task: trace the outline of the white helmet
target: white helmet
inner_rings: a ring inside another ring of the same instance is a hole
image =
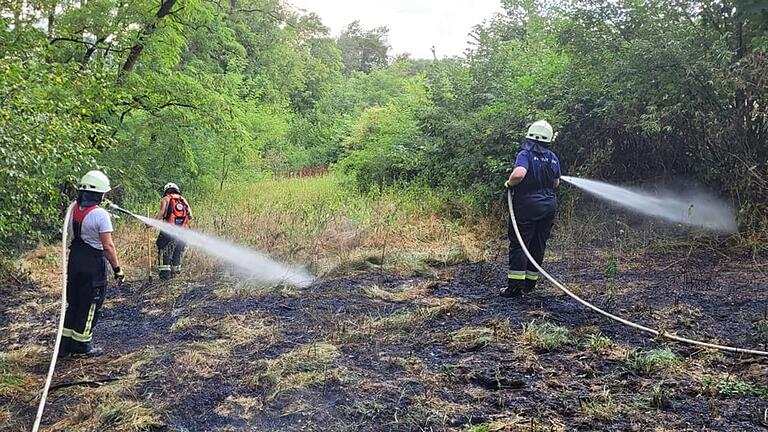
[[[163,191],[164,194],[168,192],[168,191],[172,189],[176,191],[178,193],[180,193],[180,189],[178,185],[172,182],[169,182],[164,186]]]
[[[543,120],[538,120],[531,124],[525,137],[539,141],[549,143],[553,141],[554,137],[553,128],[547,121]]]
[[[100,193],[105,193],[111,190],[109,178],[102,172],[97,170],[93,170],[86,173],[81,179],[78,185],[78,190],[95,192]]]

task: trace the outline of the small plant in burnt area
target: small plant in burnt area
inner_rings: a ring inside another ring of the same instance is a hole
[[[544,352],[555,350],[565,345],[573,343],[573,338],[570,331],[566,328],[547,321],[534,320],[523,325],[523,330],[522,339],[533,346],[537,351]]]
[[[657,349],[641,352],[643,351],[632,350],[628,352],[625,358],[625,363],[629,370],[645,375],[651,375],[660,372],[677,368],[681,363],[680,358],[667,347],[662,349]]]
[[[584,345],[587,350],[594,353],[604,353],[608,351],[615,346],[614,342],[608,337],[604,335],[598,333],[589,335]]]

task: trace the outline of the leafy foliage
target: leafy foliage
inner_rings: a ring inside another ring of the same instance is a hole
[[[637,181],[691,177],[721,191],[739,204],[742,233],[765,239],[768,225],[768,79],[768,9],[755,0],[587,0],[503,0],[504,13],[473,29],[465,57],[436,60],[412,60],[406,55],[390,58],[387,28],[364,29],[354,21],[334,40],[315,14],[297,12],[280,0],[161,0],[64,2],[60,0],[0,2],[0,220],[0,245],[8,250],[54,233],[75,177],[94,167],[102,167],[117,185],[113,197],[128,204],[156,199],[159,186],[172,179],[188,192],[203,194],[224,190],[225,185],[312,167],[335,165],[349,173],[360,190],[408,182],[425,184],[482,207],[500,197],[502,176],[510,169],[526,126],[535,119],[547,118],[560,133],[554,146],[568,174]]]

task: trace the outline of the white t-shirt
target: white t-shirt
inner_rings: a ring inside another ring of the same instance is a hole
[[[86,215],[81,225],[81,238],[86,244],[99,250],[103,250],[103,246],[99,234],[102,233],[113,232],[110,214],[104,209],[100,207],[93,210]],[[73,232],[72,223],[70,223],[69,230],[70,239],[73,239]]]

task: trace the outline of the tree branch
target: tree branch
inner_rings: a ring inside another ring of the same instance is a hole
[[[262,14],[270,18],[271,18],[275,21],[280,23],[284,23],[292,28],[297,29],[298,27],[294,24],[285,19],[281,16],[276,11],[272,10],[268,10],[257,8],[253,8],[249,9],[236,9],[235,12],[241,12],[250,13],[257,12]]]
[[[178,0],[161,0],[160,7],[155,15],[156,20],[146,26],[140,33],[137,42],[131,47],[127,58],[120,70],[118,76],[118,81],[121,81],[129,73],[133,70],[145,46],[146,39],[156,31],[158,23],[166,16],[173,13],[172,9]]]

